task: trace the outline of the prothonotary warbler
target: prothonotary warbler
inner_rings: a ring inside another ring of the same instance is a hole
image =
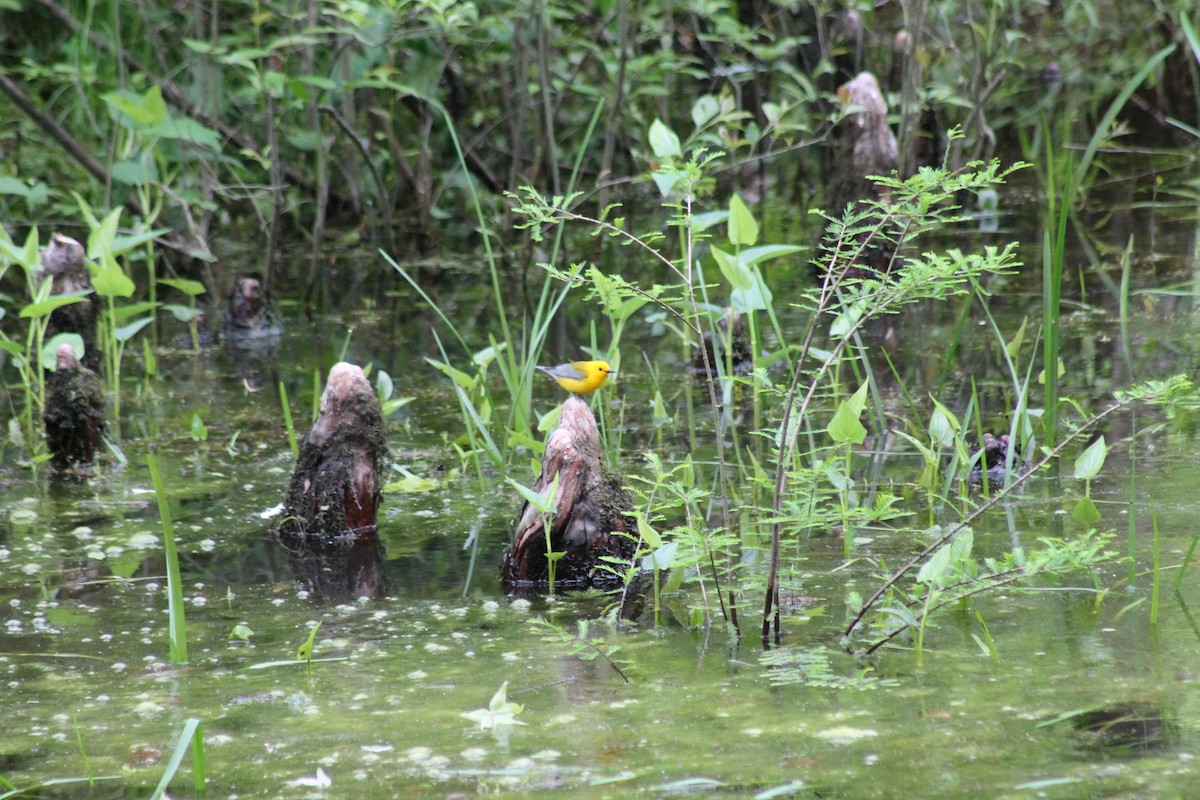
[[[608,363],[600,360],[594,361],[578,361],[551,367],[537,366],[538,369],[550,375],[564,388],[576,394],[585,395],[594,392],[604,384],[609,374],[616,374]]]

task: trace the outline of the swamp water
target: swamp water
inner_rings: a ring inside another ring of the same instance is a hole
[[[1124,550],[1133,481],[1138,576],[1126,583],[1127,564],[1115,559],[1095,574],[977,598],[969,610],[936,614],[919,665],[907,644],[866,665],[838,650],[848,590],[869,594],[879,583],[866,559],[843,562],[841,539],[825,534],[794,543],[797,599],[784,618],[784,646],[765,654],[756,640],[758,595],[742,601],[746,638],[737,646],[717,623],[706,629],[677,624],[695,598],[667,598],[667,623],[657,630],[619,631],[593,621],[590,633],[615,646],[629,682],[601,659],[585,660],[530,620],[543,616],[568,631],[604,608],[600,598],[512,600],[500,592],[497,571],[519,501],[498,482],[481,487],[468,472],[420,492],[387,494],[379,523],[393,589],[385,599],[334,604],[297,594],[284,555],[267,535],[270,511],[284,496],[292,465],[272,385],[283,378],[296,410],[311,403],[311,369],[329,367],[346,331],[315,335],[297,321],[274,356],[250,368],[225,353],[160,355],[161,380],[128,383],[122,435],[128,466],[106,463],[99,478],[85,485],[54,486],[9,462],[0,485],[0,679],[0,776],[15,787],[34,787],[27,797],[150,796],[188,719],[202,722],[209,797],[371,798],[549,792],[581,797],[666,796],[872,798],[1182,798],[1200,795],[1200,597],[1194,565],[1175,592],[1173,582],[1200,526],[1194,438],[1170,423],[1125,440],[1159,418],[1121,418],[1108,427],[1109,461],[1091,487],[1116,550]],[[1190,293],[1197,264],[1194,206],[1189,214],[1124,210],[1104,235],[1115,252],[1132,231],[1152,255],[1135,263],[1132,319],[1121,332],[1114,297],[1090,274],[1091,296],[1064,316],[1066,394],[1098,408],[1131,371],[1138,379],[1194,371],[1200,324]],[[973,313],[962,327],[963,304],[952,302],[912,310],[895,320],[897,369],[914,395],[932,392],[959,412],[972,376],[985,394],[998,385],[996,346]],[[459,466],[447,439],[460,431],[454,399],[425,365],[370,335],[372,320],[360,319],[346,359],[385,367],[413,402],[390,421],[389,439],[396,462],[429,477]],[[975,550],[983,554],[1079,531],[1069,512],[1082,489],[1066,475],[1038,478],[975,525]],[[169,665],[162,533],[143,453],[153,440],[168,490],[181,552],[190,664]],[[996,282],[993,310],[1008,335],[1037,310],[1037,271]],[[894,566],[914,550],[910,536],[870,530],[855,547]],[[505,681],[520,723],[486,729],[461,714],[485,708]],[[601,391],[601,401],[648,406],[630,357],[618,381]],[[1149,627],[1153,513],[1157,516],[1162,581],[1158,627]],[[653,437],[631,411],[624,469],[636,470]],[[881,481],[912,485],[916,459],[906,452],[884,461]],[[312,671],[290,661],[319,619]],[[171,796],[191,796],[190,753],[170,789]],[[938,388],[939,368],[952,348],[957,371]],[[555,401],[548,381],[534,392],[543,412]],[[660,352],[655,361],[663,370],[681,369],[677,355]],[[986,621],[996,652],[990,656],[974,611]],[[191,437],[193,413],[205,423],[206,440]],[[1112,712],[1103,718],[1068,715],[1097,707]],[[254,631],[248,642],[230,636],[238,624]]]

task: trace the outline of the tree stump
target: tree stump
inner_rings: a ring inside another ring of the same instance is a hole
[[[833,219],[841,218],[848,208],[855,212],[867,210],[871,203],[885,201],[889,194],[868,177],[876,175],[887,176],[897,171],[899,164],[897,141],[887,122],[888,108],[876,79],[871,73],[863,72],[838,89],[838,96],[848,113],[835,127],[831,136],[831,156],[829,162],[827,212]],[[853,265],[835,264],[846,277],[864,277],[889,273],[894,266],[898,245],[891,230],[873,231],[859,234],[856,241],[861,250]],[[857,224],[855,228],[874,227],[873,219],[869,218]]]
[[[40,251],[39,255],[43,271],[52,279],[52,295],[62,295],[80,292],[91,292],[93,288],[85,259],[85,249],[79,242],[65,235],[55,233],[48,246]],[[69,332],[78,334],[84,341],[83,366],[97,372],[100,368],[100,353],[97,346],[96,323],[98,312],[98,298],[93,292],[81,302],[56,308],[50,315],[46,332],[47,340],[58,333]]]
[[[284,505],[283,518],[275,535],[288,551],[294,573],[303,586],[314,593],[331,596],[375,597],[384,593],[383,551],[376,528],[377,511],[381,500],[382,477],[389,457],[379,401],[360,367],[340,362],[331,369],[316,421],[303,440]]]
[[[631,559],[637,543],[627,535],[628,524],[622,515],[632,504],[617,475],[606,469],[602,462],[598,426],[584,398],[573,394],[563,404],[558,426],[547,439],[541,474],[532,487],[537,493],[545,493],[557,474],[559,481],[549,533],[550,553],[566,553],[556,564],[555,586],[566,588],[610,587],[621,584],[621,578],[599,567],[603,557]],[[506,588],[548,585],[547,539],[542,514],[527,502],[522,508],[513,543],[502,564],[502,582]]]
[[[101,445],[105,422],[105,398],[99,377],[93,371],[82,365],[70,344],[61,344],[56,351],[56,370],[46,375],[47,398],[43,418],[47,446],[52,456],[51,463],[53,470],[60,475],[87,473]]]

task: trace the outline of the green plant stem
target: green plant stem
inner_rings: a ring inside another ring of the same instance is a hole
[[[281,379],[278,384],[280,402],[286,430],[289,445],[294,459],[299,457],[299,447],[294,423],[290,407],[287,390],[284,383]]]
[[[1149,624],[1153,627],[1157,626],[1160,595],[1160,541],[1157,517],[1157,510],[1152,506],[1151,513],[1153,534],[1152,543],[1152,578],[1151,601],[1149,619]]]

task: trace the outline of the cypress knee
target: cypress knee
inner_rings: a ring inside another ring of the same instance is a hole
[[[620,583],[620,578],[600,566],[605,556],[628,560],[635,550],[635,541],[624,533],[629,529],[622,513],[631,509],[631,501],[618,476],[605,468],[602,462],[598,425],[584,398],[572,393],[563,404],[558,426],[547,439],[541,474],[532,489],[543,494],[558,475],[559,480],[553,514],[550,518],[550,552],[566,554],[556,563],[555,585],[567,588],[611,587]],[[508,587],[548,584],[547,540],[543,517],[537,508],[526,502],[522,508],[513,543],[502,564],[502,582]]]
[[[278,540],[287,548],[294,573],[306,589],[326,596],[378,596],[384,592],[383,553],[376,527],[377,511],[381,501],[382,478],[389,456],[379,401],[360,367],[341,362],[331,368],[317,419],[303,440],[284,505],[283,518],[277,530]]]
[[[99,378],[93,371],[82,365],[69,344],[62,344],[56,350],[56,370],[46,376],[47,397],[43,419],[47,446],[52,456],[51,465],[57,474],[85,473],[93,463],[101,444],[105,423],[105,398]]]

